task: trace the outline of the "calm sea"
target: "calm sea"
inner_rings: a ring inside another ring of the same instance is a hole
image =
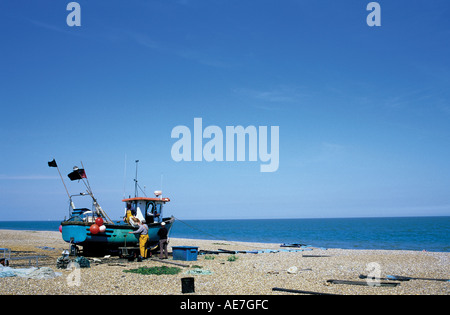
[[[359,249],[425,250],[429,251],[450,252],[450,216],[444,217],[412,217],[390,218],[354,218],[298,219],[250,220],[176,220],[171,232],[171,237],[199,239],[271,243],[300,243],[319,247],[332,248]],[[1,221],[0,229],[27,230],[58,231],[60,221]]]

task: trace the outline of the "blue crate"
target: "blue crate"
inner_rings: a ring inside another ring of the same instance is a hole
[[[188,246],[174,246],[172,247],[173,253],[173,260],[193,261],[197,261],[198,247]]]

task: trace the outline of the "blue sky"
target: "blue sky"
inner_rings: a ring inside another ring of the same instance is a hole
[[[165,211],[181,219],[352,217],[383,216],[450,215],[450,6],[447,0],[378,1],[381,7],[381,27],[369,27],[366,22],[368,1],[239,0],[81,1],[81,27],[69,27],[66,23],[68,1],[17,1],[0,1],[0,133],[1,161],[0,180],[0,220],[61,220],[68,212],[67,197],[56,170],[46,164],[55,157],[71,193],[83,191],[82,183],[70,182],[66,175],[82,161],[96,197],[111,217],[118,218],[123,213],[124,175],[126,170],[125,195],[133,194],[134,160],[139,159],[139,181],[149,195],[163,184],[163,193],[172,199]],[[280,126],[279,169],[273,173],[260,173],[260,162],[174,162],[171,156],[171,130],[182,124],[193,130],[194,117],[202,117],[204,126]]]

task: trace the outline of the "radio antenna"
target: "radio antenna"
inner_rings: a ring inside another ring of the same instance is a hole
[[[136,166],[136,174],[134,182],[135,180],[135,199],[138,195],[138,182],[137,178],[138,170],[138,164],[139,160],[135,160]]]

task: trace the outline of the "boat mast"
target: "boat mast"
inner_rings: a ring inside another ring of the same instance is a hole
[[[135,160],[136,164],[136,175],[134,180],[135,182],[135,199],[138,195],[138,182],[137,178],[138,170],[138,164],[139,160]]]

